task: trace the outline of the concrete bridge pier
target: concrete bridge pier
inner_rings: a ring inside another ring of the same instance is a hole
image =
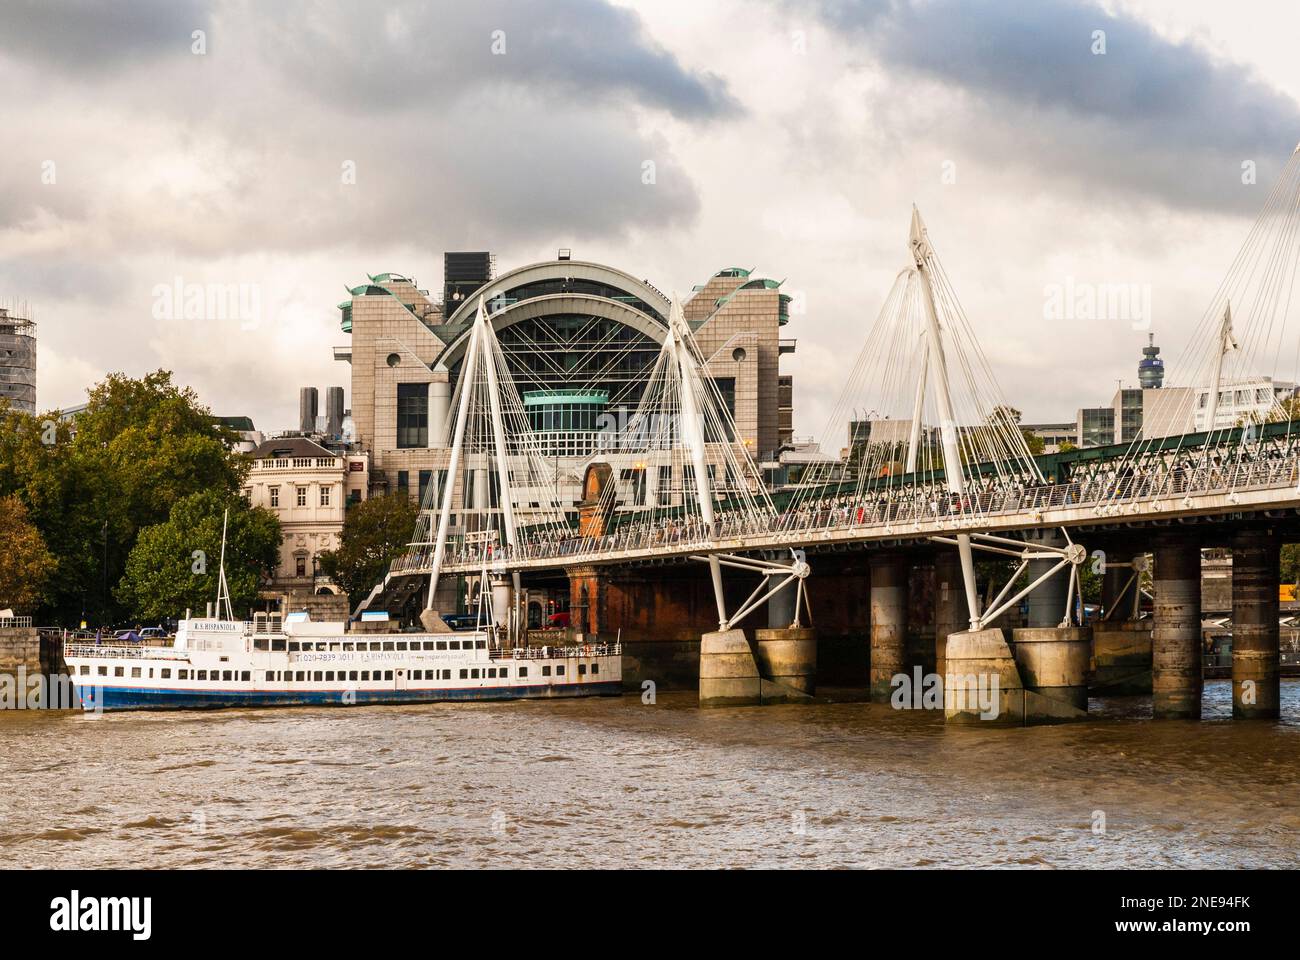
[[[699,672],[699,702],[701,707],[756,705],[762,703],[762,683],[756,658],[742,629],[707,632],[701,638]]]
[[[1024,689],[1030,693],[1035,693],[1050,703],[1040,703],[1037,698],[1027,698],[1025,709],[1027,722],[1086,718],[1088,702],[1087,678],[1091,647],[1091,629],[1087,627],[1056,627],[1019,628],[1013,631],[1014,655]]]
[[[1167,537],[1156,541],[1154,553],[1154,617],[1152,659],[1153,673],[1153,716],[1157,719],[1200,719],[1203,680],[1201,647],[1201,563],[1199,542],[1189,537]]]
[[[1136,578],[1130,583],[1133,571],[1129,566],[1116,566],[1142,560],[1127,551],[1107,549],[1101,602],[1108,618],[1092,624],[1094,674],[1090,693],[1099,696],[1149,695],[1152,691],[1152,632],[1150,622],[1131,619],[1134,597],[1140,585]]]
[[[1271,529],[1242,530],[1235,535],[1232,547],[1232,602],[1233,606],[1232,677],[1233,717],[1245,719],[1275,719],[1280,716],[1279,643],[1279,615],[1280,541]]]
[[[894,676],[907,672],[906,634],[908,566],[904,557],[897,554],[883,553],[871,559],[870,610],[870,701],[878,703],[889,703],[892,691],[891,681]]]

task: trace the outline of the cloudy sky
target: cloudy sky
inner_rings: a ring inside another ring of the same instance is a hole
[[[171,368],[218,413],[251,415],[265,431],[293,427],[298,385],[348,384],[348,368],[331,360],[331,346],[345,343],[334,305],[368,272],[400,271],[437,290],[444,249],[493,249],[501,269],[552,257],[559,246],[684,293],[721,266],[741,265],[786,282],[804,310],[786,330],[800,345],[784,369],[796,377],[796,433],[818,435],[863,335],[905,258],[910,204],[916,201],[1006,395],[1032,420],[1072,419],[1076,408],[1108,401],[1117,380],[1134,381],[1144,334],[1132,318],[1046,319],[1045,292],[1066,285],[1136,284],[1150,293],[1150,326],[1172,367],[1300,134],[1300,66],[1292,47],[1300,16],[1268,0],[1118,0],[1105,4],[1067,0],[707,0],[385,3],[224,0],[9,0],[0,7],[0,102],[6,122],[0,161],[0,302],[27,300],[40,326],[39,405],[71,406],[106,372]],[[158,288],[182,284],[242,285],[255,296],[256,316],[196,319],[159,308]],[[1242,183],[1245,162],[1257,165],[1257,184]]]

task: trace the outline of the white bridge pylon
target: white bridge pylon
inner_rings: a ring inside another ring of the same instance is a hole
[[[448,558],[450,525],[455,514],[464,519],[454,544],[461,556],[473,551],[486,568],[489,558],[497,560],[516,553],[526,538],[567,537],[569,528],[559,494],[558,468],[545,456],[533,431],[481,296],[452,401],[456,414],[451,430],[448,466],[437,483],[429,483],[410,551],[423,555],[431,549],[429,584],[424,619],[426,630],[442,628],[435,608],[439,579]],[[513,637],[518,626],[516,602],[497,612]],[[514,599],[520,598],[519,572],[511,571]],[[436,532],[429,536],[436,517]]]
[[[972,327],[935,252],[919,212],[913,207],[909,235],[910,265],[899,271],[838,401],[824,436],[832,443],[847,435],[851,444],[847,462],[821,465],[808,473],[786,512],[815,509],[829,500],[849,511],[876,504],[887,518],[900,502],[925,503],[930,518],[942,526],[945,517],[968,515],[983,502],[1010,489],[1038,486],[1045,482],[1019,428],[1019,414],[1006,403]],[[1060,529],[1065,546],[1035,543],[967,530],[928,538],[958,548],[971,631],[982,629],[1057,574],[1069,569],[1069,582],[1061,626],[1071,624],[1080,568],[1087,552]],[[985,610],[980,607],[974,560],[976,551],[1021,561],[1018,568]],[[1022,589],[1012,592],[1031,560],[1055,560],[1054,564]]]

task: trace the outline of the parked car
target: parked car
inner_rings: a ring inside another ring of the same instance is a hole
[[[548,628],[561,629],[566,629],[570,627],[570,613],[567,611],[560,611],[551,615],[547,618],[546,625]]]
[[[444,622],[454,631],[459,631],[472,630],[476,628],[478,620],[477,616],[470,614],[446,614],[442,617]]]

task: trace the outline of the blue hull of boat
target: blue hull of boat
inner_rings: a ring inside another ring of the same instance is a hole
[[[334,706],[563,698],[594,696],[617,696],[623,692],[620,680],[530,687],[487,687],[460,689],[406,690],[362,690],[350,691],[324,690],[282,691],[248,690],[193,690],[160,688],[75,686],[79,700],[84,710],[203,709],[249,707]]]

